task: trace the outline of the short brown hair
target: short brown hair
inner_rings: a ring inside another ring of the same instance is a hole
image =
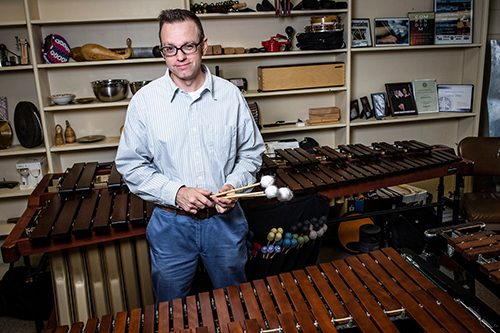
[[[164,24],[166,23],[183,22],[187,20],[191,20],[197,25],[199,33],[199,39],[200,41],[205,37],[203,28],[200,19],[192,12],[188,10],[182,9],[170,9],[168,10],[163,10],[158,17],[159,23],[159,32],[160,44],[161,42],[161,31]]]

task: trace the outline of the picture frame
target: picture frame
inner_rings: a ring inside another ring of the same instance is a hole
[[[439,112],[438,100],[437,95],[437,84],[435,79],[418,79],[416,80],[412,80],[412,85],[415,103],[417,110],[417,114],[430,113],[435,113]]]
[[[356,19],[351,19],[351,47],[355,48],[362,47],[371,47],[372,45],[371,31],[370,24],[370,20],[367,18],[360,18]]]
[[[472,112],[473,93],[474,87],[473,85],[437,85],[437,95],[439,107],[439,112]]]
[[[409,12],[408,16],[410,24],[410,45],[433,45],[435,40],[435,12]]]
[[[474,0],[434,0],[435,24],[435,44],[472,44],[473,40],[473,16]]]
[[[383,46],[409,46],[409,18],[401,17],[403,18],[374,18],[374,33],[375,45],[376,47]]]
[[[362,111],[361,111],[366,117],[366,119],[369,119],[373,117],[373,111],[370,105],[369,100],[367,96],[365,96],[360,98],[361,103],[362,107]]]
[[[413,115],[417,114],[412,88],[410,82],[402,82],[398,83],[385,83],[386,93],[388,98],[390,110],[392,116],[409,115]]]
[[[377,93],[372,93],[371,96],[374,114],[375,118],[379,119],[388,116],[388,109],[387,96],[385,92],[381,92]]]
[[[350,101],[350,119],[351,121],[359,118],[360,113],[358,100],[357,99]]]

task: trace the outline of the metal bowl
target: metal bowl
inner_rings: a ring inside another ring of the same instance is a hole
[[[99,80],[91,82],[92,87],[95,95],[100,101],[104,102],[108,102],[119,101],[127,97],[128,91],[128,80],[122,79],[109,79],[107,80]]]
[[[140,89],[151,82],[151,80],[145,80],[143,81],[138,81],[130,82],[129,84],[132,94],[134,94]]]

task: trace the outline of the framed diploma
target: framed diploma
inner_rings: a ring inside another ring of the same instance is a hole
[[[352,38],[351,41],[351,45],[353,48],[358,47],[371,47],[372,43],[370,25],[370,19],[351,19],[351,34]]]
[[[437,93],[437,87],[435,79],[423,79],[421,80],[413,80],[412,84],[417,113],[428,113],[439,112]]]
[[[472,23],[473,13],[473,0],[434,0],[435,24],[435,44],[459,44],[472,43],[472,33],[473,27]]]
[[[472,112],[473,89],[474,85],[437,85],[437,92],[439,107],[439,112]]]

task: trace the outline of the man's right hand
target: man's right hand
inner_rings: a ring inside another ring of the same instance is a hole
[[[183,210],[192,214],[197,214],[198,210],[205,209],[208,207],[213,207],[214,203],[206,197],[212,194],[212,192],[204,190],[198,188],[186,187],[181,187],[177,193],[176,202]]]

